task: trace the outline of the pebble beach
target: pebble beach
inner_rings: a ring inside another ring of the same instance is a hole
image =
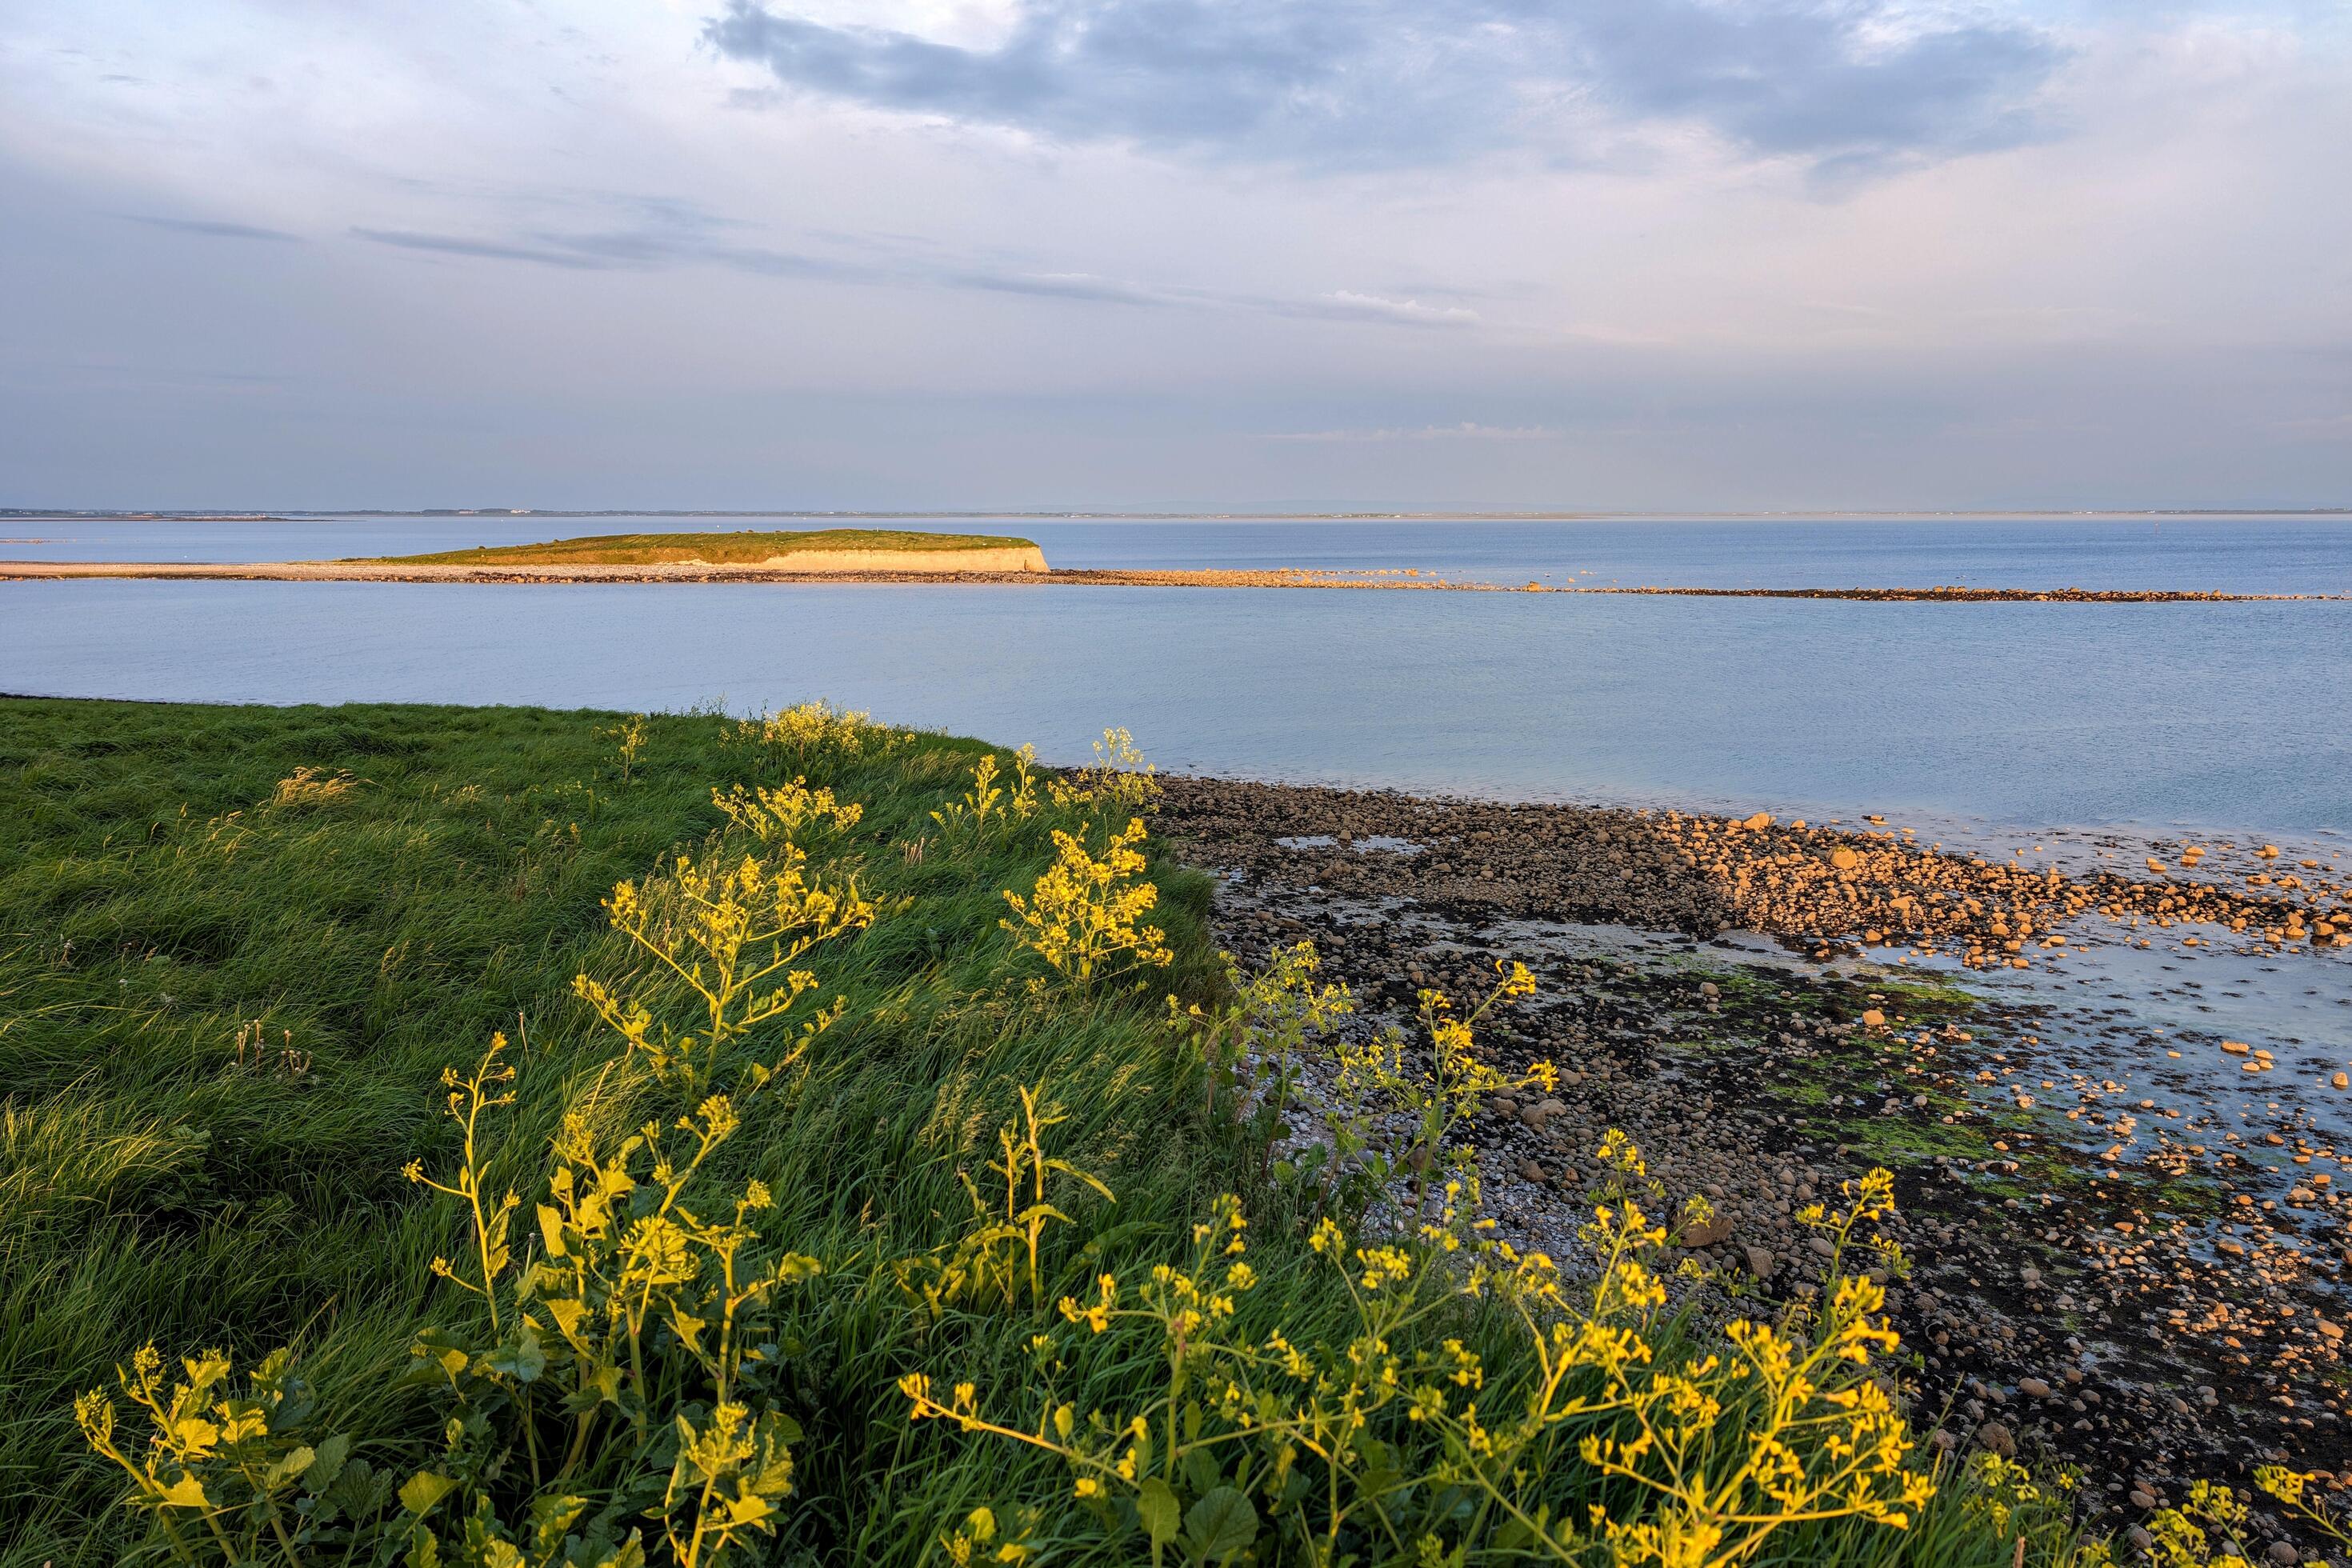
[[[2347,1105],[2352,1103],[2352,867],[2260,842],[2105,845],[2031,861],[1945,847],[1881,823],[1804,824],[1594,807],[1499,805],[1182,777],[1171,780],[1160,826],[1219,879],[1219,942],[1244,958],[1305,938],[1360,1001],[1353,1029],[1410,1021],[1419,987],[1477,995],[1501,963],[1528,963],[1540,988],[1482,1035],[1506,1073],[1546,1058],[1562,1069],[1559,1091],[1494,1098],[1473,1130],[1488,1204],[1512,1242],[1573,1263],[1604,1131],[1630,1132],[1673,1203],[1704,1194],[1717,1217],[1681,1237],[1704,1279],[1689,1288],[1693,1310],[1721,1318],[1817,1289],[1827,1260],[1793,1215],[1876,1164],[1895,1173],[1908,1276],[1893,1282],[1916,1410],[1938,1447],[2042,1454],[2083,1469],[2091,1511],[2125,1535],[2200,1478],[2239,1479],[2263,1462],[2325,1471],[2352,1489],[2352,1436],[2346,1425]],[[2260,1549],[2294,1562],[2309,1544],[2268,1515]]]

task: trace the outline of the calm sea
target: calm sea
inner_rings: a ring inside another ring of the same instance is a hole
[[[0,584],[0,691],[261,702],[402,700],[665,710],[713,702],[746,711],[822,697],[900,722],[1038,744],[1050,760],[1079,757],[1104,725],[1128,725],[1160,764],[1176,769],[1491,796],[1721,806],[1822,817],[1873,813],[1999,830],[2067,826],[2222,829],[2341,843],[2352,822],[2352,604],[1971,605],[1124,588],[738,584],[500,585],[83,582]],[[2352,518],[1984,519],[1538,521],[906,521],[904,525],[1028,535],[1060,566],[1410,566],[1496,582],[1824,587],[1942,584],[2352,594]],[[0,520],[0,558],[212,561],[393,553],[628,530],[762,523],[496,516],[457,519],[334,518],[251,523]]]

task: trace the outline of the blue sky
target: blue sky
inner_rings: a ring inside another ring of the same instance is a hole
[[[2343,5],[1913,4],[1894,0],[509,0],[434,8],[358,0],[16,0],[0,21],[0,505],[1773,510],[2352,504],[2352,24]]]

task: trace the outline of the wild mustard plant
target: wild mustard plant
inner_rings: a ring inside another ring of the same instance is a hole
[[[973,782],[962,796],[929,814],[940,829],[943,837],[974,842],[986,837],[992,813],[1001,825],[1007,814],[1000,807],[1006,792],[996,782],[1001,770],[993,753],[984,753],[973,767]]]
[[[1339,1086],[1329,1120],[1335,1149],[1343,1156],[1372,1144],[1382,1123],[1402,1121],[1405,1126],[1393,1159],[1381,1159],[1375,1178],[1403,1165],[1416,1173],[1412,1214],[1416,1220],[1426,1204],[1436,1165],[1448,1159],[1465,1164],[1472,1157],[1467,1152],[1447,1147],[1457,1127],[1475,1115],[1487,1097],[1502,1091],[1538,1086],[1549,1093],[1559,1086],[1558,1069],[1549,1059],[1533,1062],[1523,1073],[1507,1074],[1478,1056],[1474,1029],[1496,1005],[1534,994],[1537,983],[1524,964],[1514,962],[1507,968],[1498,962],[1496,984],[1466,1014],[1459,1014],[1446,994],[1427,987],[1418,993],[1419,1018],[1428,1044],[1424,1051],[1409,1050],[1402,1032],[1391,1029],[1371,1041],[1344,1045],[1339,1052]]]
[[[2352,1552],[2352,1531],[2340,1514],[2319,1504],[2310,1495],[2309,1488],[2326,1478],[2315,1472],[2301,1472],[2284,1466],[2259,1466],[2253,1473],[2257,1488],[2286,1507],[2291,1513],[2340,1546]]]
[[[496,1034],[471,1072],[462,1078],[454,1068],[444,1068],[442,1082],[446,1091],[446,1114],[462,1129],[461,1162],[456,1175],[446,1184],[425,1174],[422,1161],[413,1160],[403,1169],[405,1179],[457,1199],[468,1206],[474,1237],[476,1277],[469,1280],[444,1256],[434,1257],[431,1271],[485,1301],[495,1333],[500,1325],[497,1282],[512,1258],[509,1240],[509,1220],[521,1200],[510,1187],[502,1198],[486,1207],[485,1155],[480,1140],[480,1121],[483,1113],[513,1104],[515,1068],[499,1059],[508,1045],[504,1034]]]
[[[734,860],[725,847],[677,858],[667,872],[643,885],[623,881],[605,903],[612,925],[656,963],[656,979],[624,994],[584,973],[574,978],[574,992],[661,1078],[691,1099],[717,1086],[719,1073],[756,1032],[783,1017],[820,983],[814,973],[795,966],[818,944],[871,925],[876,907],[859,895],[854,877],[836,888],[809,873],[806,852],[788,840],[779,840],[765,860],[747,855]],[[844,998],[802,1020],[782,1055],[744,1066],[745,1087],[756,1089],[799,1058],[843,1013]],[[699,1028],[681,1029],[656,1016],[654,1005],[671,979],[699,1003]]]
[[[612,742],[615,749],[615,759],[619,765],[622,784],[630,782],[635,765],[640,759],[649,735],[646,725],[647,715],[638,713],[630,715],[618,724],[597,731],[598,738]]]
[[[1156,1346],[1164,1389],[1135,1408],[1086,1413],[1045,1389],[1034,1427],[987,1416],[973,1384],[941,1391],[919,1373],[901,1379],[910,1415],[1053,1452],[1070,1468],[1074,1500],[1113,1539],[1140,1532],[1155,1563],[1172,1548],[1192,1563],[1247,1550],[1268,1529],[1302,1561],[1333,1564],[1363,1557],[1453,1562],[1480,1557],[1717,1568],[1751,1561],[1781,1529],[1851,1517],[1903,1529],[1933,1494],[1934,1481],[1912,1464],[1906,1431],[1869,1368],[1895,1347],[1880,1289],[1864,1277],[1840,1277],[1822,1310],[1774,1325],[1735,1323],[1726,1350],[1664,1358],[1665,1292],[1654,1266],[1668,1241],[1633,1194],[1644,1173],[1637,1149],[1615,1133],[1601,1148],[1615,1176],[1584,1236],[1600,1270],[1591,1285],[1572,1289],[1549,1260],[1487,1239],[1472,1184],[1448,1182],[1439,1214],[1402,1238],[1352,1245],[1334,1220],[1316,1224],[1308,1246],[1343,1281],[1353,1319],[1342,1342],[1306,1343],[1283,1330],[1244,1332],[1237,1303],[1256,1287],[1239,1199],[1227,1195],[1195,1230],[1191,1258],[1129,1282],[1107,1273],[1060,1309],[1072,1328]],[[1560,1516],[1547,1498],[1561,1445],[1616,1484],[1613,1501]],[[1478,1303],[1493,1301],[1517,1322],[1519,1352],[1500,1363],[1471,1347],[1457,1327]],[[1890,1212],[1892,1180],[1880,1171],[1853,1186],[1845,1210],[1819,1222],[1840,1241]]]
[[[1164,792],[1155,772],[1126,728],[1109,728],[1094,745],[1094,764],[1074,770],[1068,776],[1048,779],[1048,795],[1056,809],[1081,814],[1108,816],[1145,814],[1156,809]]]
[[[804,778],[798,777],[776,788],[759,786],[748,792],[740,784],[724,793],[713,788],[712,803],[736,828],[750,834],[763,845],[789,839],[797,842],[808,835],[824,832],[845,834],[855,828],[864,817],[861,804],[838,801],[830,787],[808,788]]]
[[[1271,949],[1265,964],[1245,975],[1233,954],[1220,952],[1227,998],[1214,1010],[1167,998],[1171,1028],[1190,1034],[1202,1057],[1209,1110],[1214,1111],[1218,1089],[1230,1086],[1238,1096],[1254,1096],[1261,1124],[1261,1167],[1270,1166],[1272,1147],[1284,1126],[1306,1045],[1328,1034],[1355,1008],[1352,995],[1344,985],[1317,983],[1320,957],[1311,941]]]
[[[885,756],[915,740],[913,734],[874,723],[868,712],[845,710],[821,700],[798,705],[739,726],[738,734],[788,752],[805,762],[825,754],[851,758]]]
[[[607,1156],[598,1153],[582,1114],[567,1116],[537,1220],[540,1256],[520,1270],[491,1279],[491,1337],[481,1342],[460,1328],[427,1330],[417,1341],[410,1382],[438,1388],[455,1403],[443,1464],[415,1479],[413,1542],[434,1538],[425,1518],[444,1495],[461,1491],[475,1500],[463,1536],[504,1542],[497,1501],[517,1463],[527,1469],[531,1516],[551,1510],[575,1519],[594,1493],[616,1488],[658,1523],[677,1563],[713,1564],[751,1536],[772,1534],[793,1482],[789,1447],[800,1428],[773,1401],[775,1297],[821,1272],[816,1260],[788,1250],[751,1261],[760,1236],[752,1219],[773,1205],[767,1188],[752,1181],[709,1218],[708,1203],[688,1201],[713,1152],[740,1127],[729,1098],[716,1095],[668,1126],[650,1121]],[[624,1554],[636,1546],[610,1521],[600,1550]]]
[[[2248,1504],[2226,1485],[2202,1480],[2193,1483],[2185,1500],[2179,1507],[2163,1509],[2149,1516],[2145,1526],[2152,1539],[2147,1556],[2159,1568],[2252,1568],[2242,1543],[2250,1511]]]
[[[2044,1554],[2035,1559],[2069,1568],[2112,1568],[2113,1554],[2105,1541],[2073,1541],[2072,1517],[2080,1479],[2078,1472],[2064,1467],[2040,1476],[2012,1459],[1981,1450],[1969,1456],[1958,1477],[1961,1518],[2002,1542],[2016,1542],[2021,1556],[2029,1545],[2042,1545]]]
[[[1522,1504],[1511,1468],[1553,1431],[1581,1431],[1574,1449],[1586,1467],[1624,1485],[1639,1501],[1632,1510],[1592,1505],[1583,1529],[1618,1564],[1734,1564],[1752,1560],[1774,1533],[1795,1524],[1853,1517],[1905,1529],[1936,1492],[1933,1479],[1915,1466],[1906,1424],[1869,1367],[1899,1347],[1886,1319],[1885,1289],[1867,1276],[1839,1271],[1845,1247],[1893,1212],[1892,1175],[1881,1169],[1845,1185],[1846,1206],[1832,1214],[1815,1205],[1801,1217],[1832,1238],[1831,1285],[1825,1304],[1770,1325],[1742,1320],[1727,1326],[1727,1350],[1689,1353],[1676,1364],[1662,1364],[1655,1350],[1666,1293],[1654,1270],[1668,1236],[1643,1210],[1633,1185],[1646,1176],[1638,1150],[1612,1132],[1600,1147],[1612,1178],[1581,1237],[1599,1265],[1599,1282],[1586,1294],[1567,1291],[1549,1259],[1496,1249],[1512,1268],[1495,1278],[1497,1293],[1518,1314],[1538,1373],[1508,1421],[1481,1422],[1471,1408],[1424,1414],[1446,1436],[1448,1475],[1475,1485],[1531,1544],[1564,1562],[1575,1552],[1574,1521],[1552,1519]]]
[[[621,1568],[644,1561],[641,1535],[625,1517],[655,1520],[669,1559],[688,1568],[710,1568],[776,1530],[794,1482],[791,1447],[801,1429],[777,1399],[780,1296],[822,1271],[816,1258],[763,1247],[756,1218],[774,1206],[769,1188],[754,1180],[733,1194],[707,1193],[709,1160],[741,1127],[735,1100],[710,1093],[667,1124],[650,1121],[609,1153],[598,1150],[584,1112],[566,1115],[537,1218],[537,1256],[519,1271],[508,1268],[504,1205],[484,1211],[478,1173],[444,1187],[471,1200],[483,1281],[457,1281],[488,1305],[487,1343],[459,1326],[420,1335],[412,1381],[438,1388],[455,1403],[441,1468],[419,1473],[404,1494],[413,1553],[440,1550],[429,1515],[452,1492],[463,1521],[451,1549],[511,1542],[502,1521],[517,1495],[515,1468],[527,1469],[531,1538],[586,1539],[592,1561]],[[713,797],[765,851],[730,866],[723,849],[682,858],[642,891],[624,882],[608,903],[614,925],[660,964],[627,998],[585,973],[574,984],[620,1037],[623,1058],[643,1055],[661,1079],[692,1097],[714,1079],[735,1047],[786,1014],[817,980],[793,964],[817,943],[869,924],[875,911],[850,883],[838,893],[811,879],[793,832],[856,825],[860,809],[797,783],[783,789]],[[495,1064],[499,1039],[451,1105],[466,1129],[469,1173],[479,1112],[510,1100]],[[784,1060],[748,1064],[742,1088],[754,1093],[843,1012],[839,1001],[800,1024]],[[680,993],[699,1005],[700,1035],[655,1024],[655,1010]],[[589,1510],[600,1496],[628,1506]]]
[[[920,1299],[934,1320],[953,1304],[1019,1306],[1024,1281],[1030,1303],[1042,1300],[1041,1243],[1048,1224],[1071,1225],[1071,1217],[1053,1201],[1048,1189],[1056,1184],[1090,1189],[1107,1203],[1115,1202],[1109,1188],[1095,1176],[1045,1150],[1044,1134],[1069,1119],[1066,1113],[1039,1108],[1044,1086],[1019,1088],[1021,1115],[998,1130],[999,1157],[986,1167],[1002,1184],[1001,1198],[987,1194],[963,1172],[957,1173],[973,1209],[964,1233],[952,1246],[923,1258],[902,1260],[896,1268],[901,1288]]]
[[[1034,744],[1025,742],[1013,753],[1013,786],[1005,807],[1014,820],[1025,822],[1034,816],[1042,807],[1037,795],[1036,750]]]
[[[1052,833],[1057,857],[1026,898],[1008,889],[1002,894],[1017,919],[1003,919],[999,924],[1066,978],[1083,984],[1121,962],[1163,967],[1174,958],[1160,928],[1142,922],[1159,900],[1156,885],[1137,879],[1147,861],[1138,847],[1147,837],[1141,818],[1133,818],[1123,830],[1108,833],[1102,855],[1097,858],[1078,836],[1058,828]]]
[[[226,1563],[275,1561],[299,1565],[317,1552],[349,1546],[382,1514],[392,1496],[391,1481],[352,1453],[352,1439],[341,1432],[308,1443],[301,1434],[315,1405],[288,1351],[276,1351],[247,1373],[242,1392],[236,1389],[230,1358],[216,1350],[183,1361],[180,1378],[167,1382],[163,1357],[150,1342],[117,1373],[118,1384],[150,1426],[145,1447],[126,1454],[117,1433],[117,1405],[103,1390],[91,1390],[76,1400],[74,1415],[86,1440],[130,1478],[129,1505],[150,1516],[173,1559],[189,1563],[213,1560],[215,1549]]]

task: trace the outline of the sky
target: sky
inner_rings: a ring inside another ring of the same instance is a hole
[[[0,507],[1465,510],[1970,510],[2352,505],[2352,6],[2335,0],[2168,5],[2109,0],[0,0]]]

